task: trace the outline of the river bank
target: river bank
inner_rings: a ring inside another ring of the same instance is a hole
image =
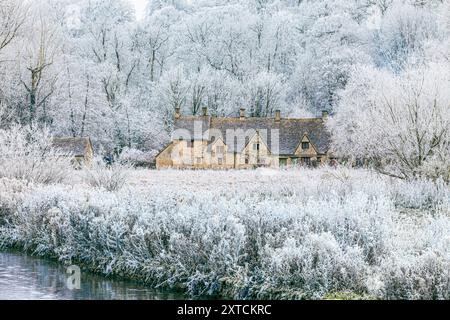
[[[323,169],[313,170],[228,172],[137,171],[124,188],[112,191],[75,184],[32,185],[16,180],[0,179],[0,248],[14,248],[40,256],[53,258],[66,264],[75,264],[101,275],[136,280],[154,287],[175,290],[181,289],[188,296],[229,297],[237,299],[322,299],[342,293],[352,293],[353,297],[370,297],[382,299],[449,299],[450,285],[449,217],[450,191],[447,185],[426,181],[395,181],[363,170]]]
[[[25,300],[34,299],[57,300],[115,300],[158,300],[187,299],[185,295],[179,292],[175,292],[164,290],[160,290],[143,285],[137,282],[118,279],[108,278],[82,270],[80,276],[80,289],[70,289],[67,283],[70,274],[67,273],[67,268],[61,264],[49,259],[36,257],[13,251],[2,251],[0,254],[0,300]]]

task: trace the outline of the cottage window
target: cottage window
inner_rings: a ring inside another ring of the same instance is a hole
[[[295,166],[298,165],[298,158],[292,158],[291,160],[291,164]]]
[[[223,158],[218,158],[218,165],[222,165],[223,163]]]
[[[260,150],[260,144],[258,143],[254,143],[253,146],[253,150]]]
[[[216,148],[216,152],[219,154],[223,154],[224,152],[224,146],[217,146]]]
[[[302,157],[301,160],[302,164],[308,166],[312,165],[311,164],[311,158],[309,157]]]
[[[309,142],[302,142],[302,149],[305,150],[309,149],[310,145],[309,146]]]
[[[245,164],[249,164],[249,158],[247,155],[245,158],[245,162],[244,160]]]

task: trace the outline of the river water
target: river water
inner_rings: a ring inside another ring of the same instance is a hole
[[[185,299],[186,297],[182,294],[158,290],[138,284],[134,282],[110,279],[97,275],[82,271],[80,279],[80,289],[70,290],[67,285],[67,280],[70,275],[66,273],[66,268],[55,262],[18,253],[0,252],[0,300],[7,299],[16,299],[25,300],[29,299],[68,300],[95,299],[122,299],[130,300],[145,299],[149,300],[154,299]]]

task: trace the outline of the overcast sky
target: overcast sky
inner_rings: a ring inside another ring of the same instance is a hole
[[[136,12],[136,15],[138,20],[142,18],[145,10],[146,5],[148,1],[149,0],[128,0],[134,4]]]

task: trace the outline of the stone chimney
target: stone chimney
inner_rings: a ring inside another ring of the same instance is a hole
[[[275,121],[278,122],[281,120],[281,111],[279,110],[275,110]]]
[[[327,110],[323,110],[322,113],[322,120],[325,121],[328,119],[329,115],[329,114]]]
[[[202,107],[202,114],[203,116],[207,116],[208,114],[207,107]]]
[[[245,117],[245,108],[240,108],[240,119],[245,119],[246,115]]]
[[[177,107],[175,109],[175,119],[179,119],[181,115],[180,109],[181,108]]]

